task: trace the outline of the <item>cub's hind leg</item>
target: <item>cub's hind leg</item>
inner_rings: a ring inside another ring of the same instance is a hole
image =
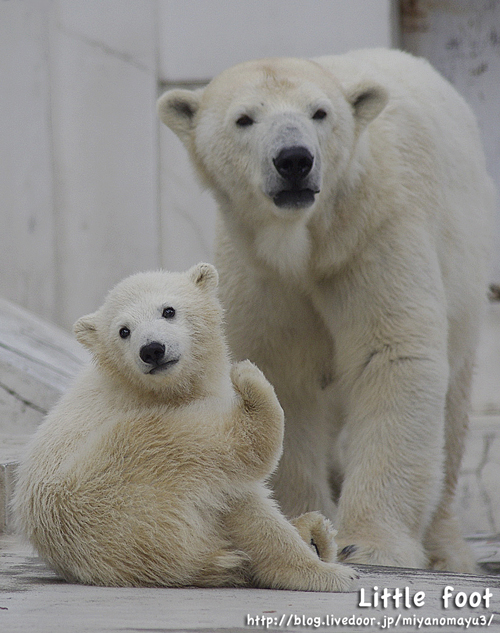
[[[244,552],[249,558],[249,567],[252,585],[276,589],[331,592],[348,591],[353,588],[354,581],[357,577],[356,572],[347,566],[322,560],[301,537],[297,528],[289,522],[267,496],[267,491],[263,487],[261,493],[250,493],[235,503],[232,510],[225,519],[228,534],[236,548]],[[317,517],[309,517],[298,520],[302,533],[315,534],[320,544],[317,551],[326,557],[331,557],[333,549],[328,543],[328,531]]]
[[[302,538],[319,557],[322,560],[326,562],[335,562],[337,558],[337,545],[335,541],[335,536],[337,532],[330,521],[318,512],[309,512],[291,520],[290,522],[297,530]]]

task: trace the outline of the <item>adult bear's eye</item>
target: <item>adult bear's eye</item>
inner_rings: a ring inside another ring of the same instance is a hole
[[[170,319],[174,317],[176,313],[174,308],[172,307],[166,307],[163,311],[162,313],[162,317],[166,319]]]
[[[327,115],[326,111],[320,108],[313,114],[312,119],[316,120],[320,120],[324,119]]]
[[[254,120],[249,116],[245,114],[243,115],[242,115],[236,120],[236,124],[240,127],[244,127],[251,126],[254,122]]]
[[[125,339],[129,337],[131,332],[130,331],[127,327],[123,327],[119,330],[119,334],[122,339]]]

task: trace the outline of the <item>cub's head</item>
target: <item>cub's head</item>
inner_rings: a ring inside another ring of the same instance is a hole
[[[159,99],[158,108],[160,119],[177,134],[186,146],[201,177],[214,191],[220,201],[228,201],[234,208],[239,201],[249,213],[269,213],[282,217],[293,217],[302,210],[310,208],[322,197],[329,197],[346,170],[363,130],[376,117],[386,104],[387,96],[385,89],[372,82],[356,81],[346,88],[330,72],[314,61],[286,58],[272,58],[243,63],[224,71],[203,90],[174,90],[167,92]]]
[[[218,354],[226,352],[221,330],[222,314],[216,295],[218,276],[214,267],[209,264],[198,264],[185,273],[153,272],[139,273],[125,279],[111,290],[102,307],[92,314],[80,318],[75,324],[74,329],[77,339],[90,350],[97,363],[107,371],[119,376],[140,389],[150,391],[193,389],[193,385],[207,374],[206,364],[218,362]]]

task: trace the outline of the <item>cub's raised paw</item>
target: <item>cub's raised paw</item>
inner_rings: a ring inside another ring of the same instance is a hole
[[[231,378],[234,388],[242,397],[246,405],[251,409],[260,409],[263,407],[270,407],[282,417],[282,410],[275,394],[274,389],[262,373],[249,359],[235,364],[231,368]]]
[[[318,556],[322,560],[326,562],[335,562],[337,555],[337,545],[335,541],[336,530],[334,529],[332,524],[328,519],[318,512],[308,512],[292,520],[291,522],[297,530],[302,538]]]
[[[267,385],[268,384],[262,372],[258,368],[258,367],[248,360],[242,361],[232,365],[230,374],[232,382],[235,388],[239,390],[243,389],[247,386],[263,383]]]

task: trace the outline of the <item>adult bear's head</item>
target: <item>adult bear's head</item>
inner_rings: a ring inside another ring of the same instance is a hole
[[[301,215],[321,198],[330,198],[354,154],[361,134],[369,122],[376,117],[386,104],[387,96],[385,89],[372,82],[357,81],[353,86],[345,87],[326,69],[314,61],[289,58],[270,58],[239,64],[221,73],[205,88],[192,91],[179,89],[166,92],[159,100],[158,109],[161,120],[176,133],[186,146],[201,178],[214,192],[221,208],[242,209],[263,219],[266,214],[288,218]]]

